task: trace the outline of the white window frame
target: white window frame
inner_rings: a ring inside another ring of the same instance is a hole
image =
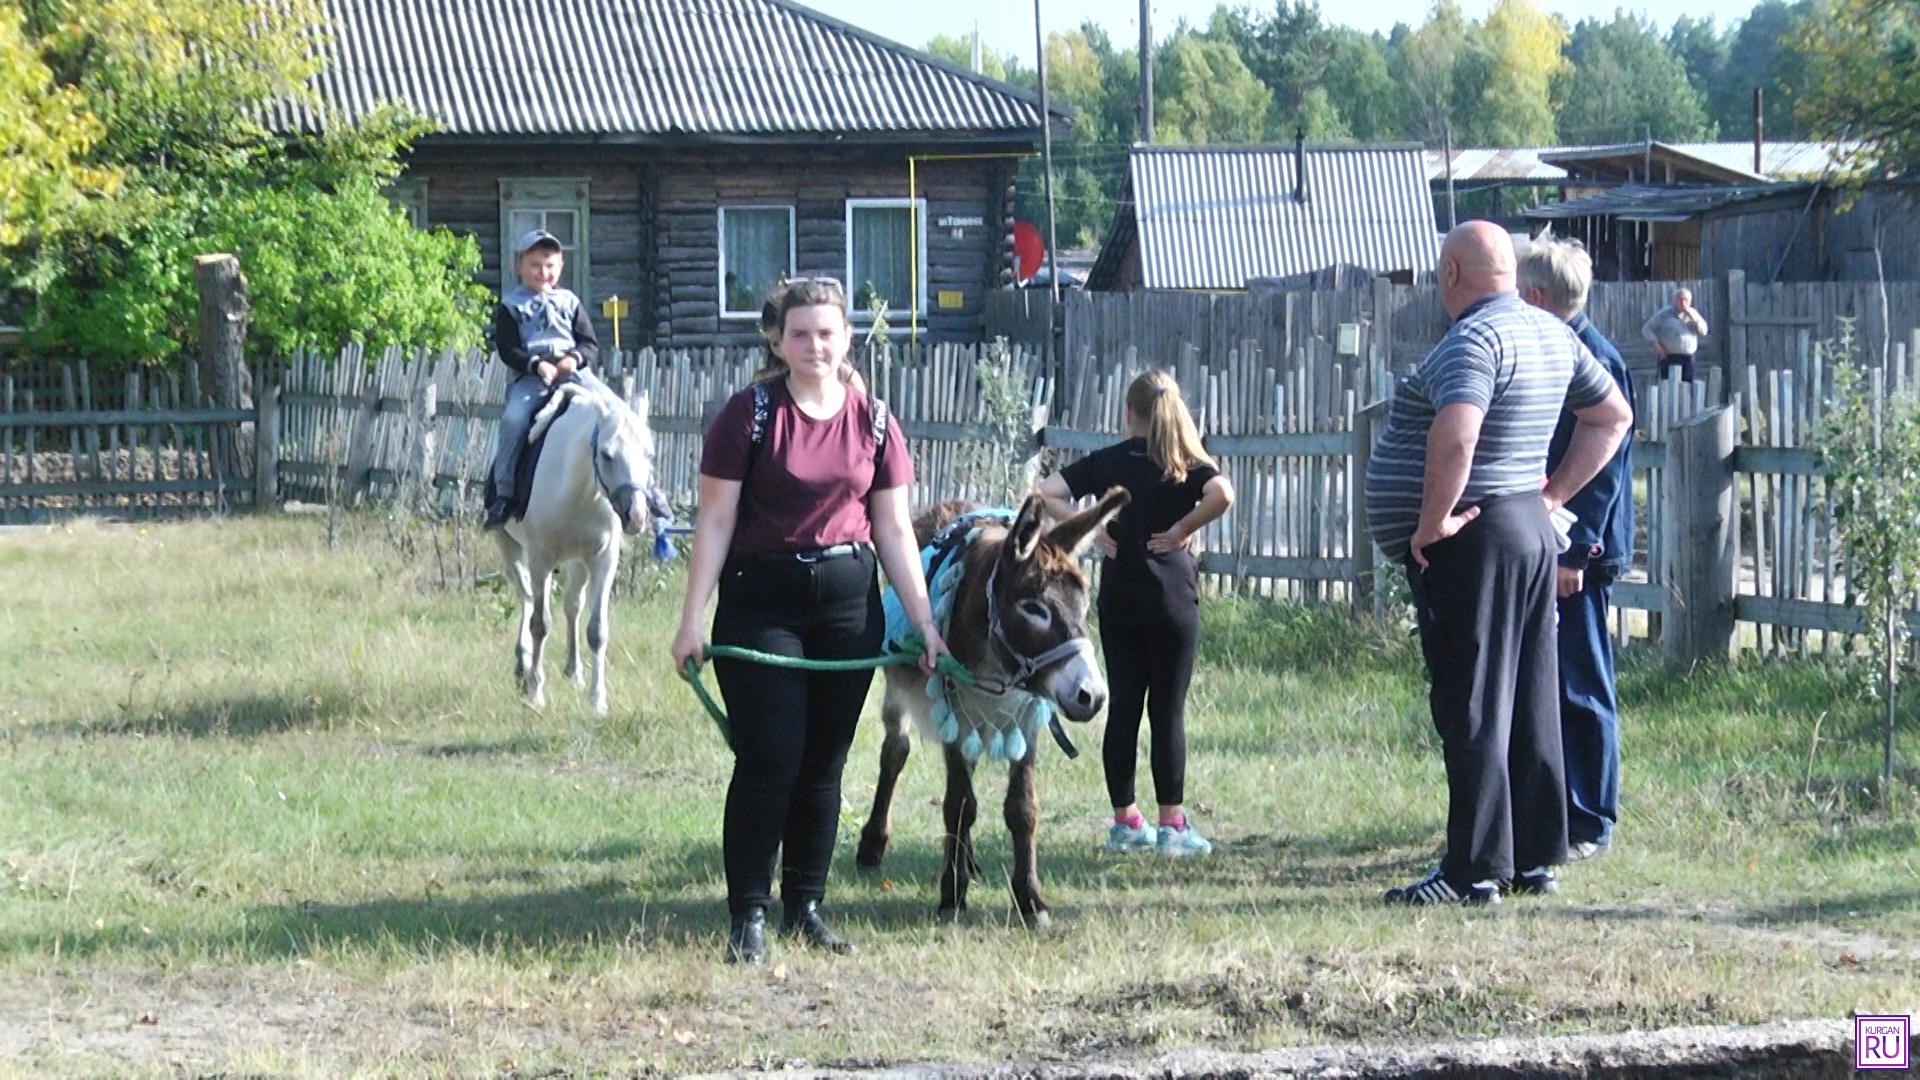
[[[512,228],[512,218],[515,211],[568,211],[575,215],[574,247],[565,251],[566,262],[573,268],[574,291],[585,301],[591,300],[592,288],[589,209],[590,183],[587,178],[520,177],[499,179],[501,275],[503,293],[514,288],[518,282],[512,248],[517,235]]]
[[[386,193],[390,201],[405,212],[416,229],[426,230],[429,226],[429,178],[417,176],[401,176],[390,185]]]
[[[917,249],[917,264],[915,310],[910,312],[890,310],[888,316],[890,327],[905,332],[901,319],[926,318],[929,291],[928,264],[927,200],[923,198],[896,198],[850,198],[846,200],[845,221],[845,286],[850,306],[854,305],[854,299],[861,282],[854,276],[852,241],[854,214],[858,209],[909,209],[913,214],[913,232]],[[855,323],[870,323],[872,317],[865,309],[856,307],[851,313]]]
[[[761,313],[758,307],[748,311],[727,309],[727,254],[725,248],[725,222],[728,211],[783,211],[787,214],[789,247],[789,253],[784,278],[795,277],[797,262],[797,208],[791,204],[739,204],[718,206],[716,214],[718,263],[717,282],[720,317],[726,319],[758,319]]]

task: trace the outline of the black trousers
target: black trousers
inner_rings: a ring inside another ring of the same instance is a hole
[[[781,861],[781,895],[788,906],[824,898],[840,812],[842,773],[873,672],[805,672],[717,657],[713,665],[733,730],[735,764],[724,807],[723,850],[730,913],[738,916],[751,906],[770,907],[776,857]],[[775,654],[818,659],[845,659],[877,655],[883,642],[884,622],[872,548],[863,546],[854,554],[811,563],[771,558],[730,563],[722,574],[711,640]]]
[[[1184,732],[1185,703],[1194,666],[1199,623],[1198,604],[1171,604],[1171,610],[1125,613],[1120,602],[1109,604],[1103,591],[1100,632],[1109,691],[1102,757],[1111,806],[1117,809],[1134,804],[1139,728],[1144,711],[1150,724],[1150,760],[1157,803],[1164,805],[1183,805],[1186,752]]]
[[[1440,868],[1457,885],[1514,877],[1514,872],[1564,862],[1567,846],[1567,805],[1560,719],[1555,608],[1555,551],[1552,527],[1539,495],[1530,493],[1489,499],[1479,504],[1482,513],[1455,536],[1425,549],[1429,567],[1408,566],[1431,686],[1429,703],[1443,745],[1449,792],[1447,849]]]
[[[1678,354],[1670,353],[1660,360],[1660,376],[1663,382],[1672,371],[1678,370],[1682,381],[1689,383],[1695,382],[1695,356],[1691,354]]]

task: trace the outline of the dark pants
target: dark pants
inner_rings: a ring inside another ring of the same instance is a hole
[[[1679,370],[1682,381],[1690,383],[1695,382],[1695,357],[1690,354],[1679,354],[1669,353],[1660,360],[1660,376],[1663,382],[1672,370]]]
[[[1430,707],[1443,745],[1449,792],[1447,849],[1440,868],[1455,886],[1514,877],[1515,872],[1565,861],[1567,809],[1560,727],[1557,652],[1554,618],[1554,534],[1543,504],[1537,493],[1485,499],[1479,516],[1452,538],[1425,548],[1429,568],[1408,567],[1431,686]]]
[[[1581,592],[1559,601],[1558,653],[1561,695],[1560,711],[1568,802],[1568,841],[1606,843],[1618,816],[1620,754],[1614,655],[1607,624],[1613,575],[1589,569]]]
[[[1100,630],[1109,691],[1102,757],[1111,806],[1118,809],[1134,804],[1139,727],[1144,710],[1150,723],[1150,760],[1157,802],[1162,805],[1183,805],[1185,764],[1184,707],[1194,665],[1199,621],[1198,605],[1174,605],[1180,610],[1156,611],[1147,619],[1122,615],[1119,604],[1108,605],[1103,594]]]
[[[824,898],[840,812],[842,773],[873,672],[804,672],[718,658],[713,665],[731,723],[736,760],[724,807],[723,850],[730,913],[738,916],[751,906],[770,907],[775,859],[781,859],[781,897],[789,906]],[[863,546],[855,554],[807,564],[787,558],[731,562],[722,575],[711,640],[776,654],[817,659],[845,659],[878,655],[885,631],[873,549]]]

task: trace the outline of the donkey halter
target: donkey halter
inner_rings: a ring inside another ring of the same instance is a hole
[[[1003,694],[1017,688],[1033,693],[1033,688],[1027,685],[1039,671],[1081,653],[1092,658],[1092,641],[1084,635],[1067,639],[1035,655],[1024,654],[1014,647],[1006,636],[997,603],[997,576],[1000,562],[996,559],[987,583],[987,600],[989,639],[1012,665],[1013,669],[994,693]],[[986,689],[986,679],[975,689]]]

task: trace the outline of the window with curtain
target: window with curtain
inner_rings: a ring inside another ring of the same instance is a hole
[[[927,288],[925,259],[927,225],[924,200],[870,199],[848,201],[847,225],[849,298],[856,318],[866,318],[876,296],[886,301],[890,321],[923,308]],[[915,227],[914,210],[917,203],[919,221]]]
[[[588,300],[591,287],[590,253],[587,245],[588,187],[586,180],[512,179],[500,180],[502,239],[501,263],[503,292],[519,285],[510,247],[527,231],[538,228],[552,233],[562,246],[564,265],[559,284]]]
[[[722,315],[726,317],[757,317],[767,294],[783,279],[794,275],[794,211],[792,207],[723,207],[718,210]]]

